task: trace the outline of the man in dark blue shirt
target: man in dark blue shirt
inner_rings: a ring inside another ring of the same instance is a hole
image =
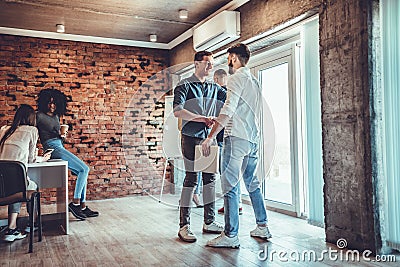
[[[197,238],[190,229],[190,207],[194,188],[197,184],[197,177],[198,173],[194,171],[195,146],[200,144],[208,135],[213,124],[213,118],[217,116],[220,108],[218,103],[218,99],[226,98],[226,92],[218,85],[212,82],[206,81],[206,79],[213,67],[213,57],[211,52],[201,51],[195,54],[194,59],[195,71],[193,75],[188,78],[181,81],[174,90],[174,116],[182,119],[182,152],[184,159],[186,174],[181,195],[180,204],[180,228],[178,235],[181,240],[188,242],[195,242]],[[202,173],[203,185],[204,219],[203,232],[210,233],[219,233],[223,230],[223,226],[215,222],[215,181],[216,175],[211,173]]]

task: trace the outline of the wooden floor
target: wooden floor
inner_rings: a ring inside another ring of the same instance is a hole
[[[71,218],[70,225],[71,235],[59,235],[58,229],[54,229],[49,225],[45,225],[43,242],[34,244],[34,254],[27,253],[28,245],[28,238],[10,243],[0,242],[0,266],[284,266],[399,266],[395,263],[387,263],[331,261],[327,254],[323,262],[297,261],[290,260],[290,254],[296,251],[300,253],[306,250],[314,250],[319,256],[322,250],[336,247],[327,245],[324,241],[324,229],[308,225],[305,221],[270,211],[268,211],[270,229],[273,237],[269,242],[252,238],[248,234],[255,226],[253,213],[250,206],[244,204],[244,214],[240,216],[240,230],[239,237],[241,244],[240,249],[216,249],[205,247],[206,242],[217,235],[202,233],[202,215],[203,209],[193,209],[192,216],[192,229],[199,239],[196,243],[185,243],[180,241],[177,236],[178,226],[178,208],[162,204],[149,197],[128,197],[124,198],[90,202],[89,206],[93,209],[100,211],[101,215],[97,218],[92,218],[85,221],[77,221]],[[263,261],[258,252],[266,247],[270,253],[275,250],[275,257]],[[286,258],[288,262],[279,261],[277,254],[282,251],[287,253]],[[169,203],[177,203],[176,196],[167,195],[164,199]],[[217,221],[223,223],[223,216],[217,214]],[[218,200],[217,207],[222,206],[222,201]],[[400,262],[399,255],[396,262]]]

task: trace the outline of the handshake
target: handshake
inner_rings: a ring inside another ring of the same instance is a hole
[[[215,122],[216,122],[215,118],[216,120],[216,117],[200,117],[199,120],[199,122],[201,122],[205,123],[208,128],[212,128]]]

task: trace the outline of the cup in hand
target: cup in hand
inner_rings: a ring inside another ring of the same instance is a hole
[[[64,124],[60,125],[60,135],[63,137],[65,137],[67,134],[69,126],[67,124]]]

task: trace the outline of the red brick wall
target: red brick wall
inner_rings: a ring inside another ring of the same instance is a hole
[[[160,190],[163,162],[161,145],[163,108],[162,92],[168,89],[168,78],[161,75],[149,82],[149,78],[158,72],[168,67],[168,51],[120,46],[24,37],[5,35],[0,35],[0,126],[11,121],[18,104],[26,103],[36,107],[36,96],[43,88],[55,88],[64,92],[68,98],[68,112],[61,121],[70,125],[69,135],[64,146],[86,162],[91,168],[88,180],[88,199],[102,199],[135,194],[143,194],[142,188],[154,193]],[[74,189],[75,176],[70,175],[70,186]]]

